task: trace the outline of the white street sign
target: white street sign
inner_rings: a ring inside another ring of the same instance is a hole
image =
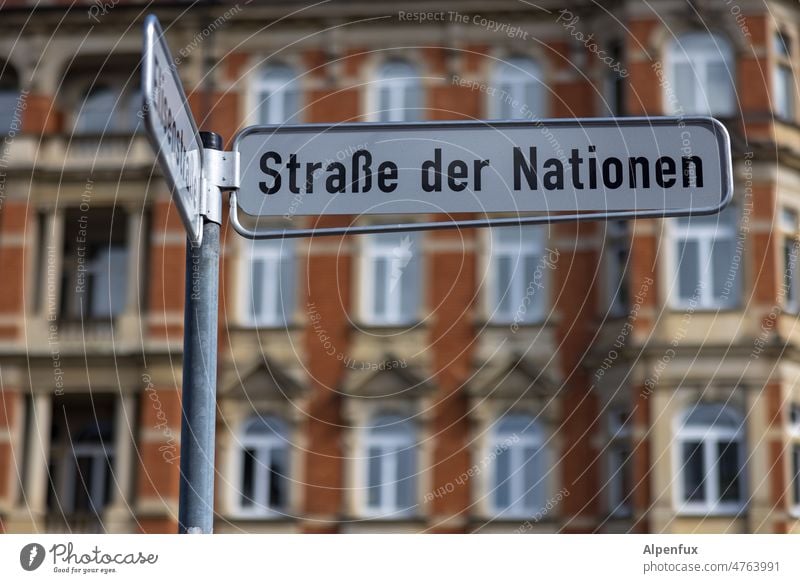
[[[353,215],[367,214],[506,213],[598,213],[615,218],[641,216],[672,216],[718,212],[733,196],[729,135],[722,124],[709,117],[687,118],[633,118],[486,122],[424,122],[420,123],[259,126],[246,128],[235,137],[234,150],[240,157],[240,186],[236,201],[240,210],[250,216]]]
[[[158,20],[154,15],[148,15],[145,20],[143,58],[143,109],[146,129],[153,147],[157,153],[161,168],[170,187],[176,204],[190,240],[199,244],[202,234],[201,200],[202,194],[202,159],[203,147],[196,124],[188,104],[181,82]]]

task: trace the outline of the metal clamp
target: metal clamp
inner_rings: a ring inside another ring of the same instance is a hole
[[[203,148],[203,199],[199,210],[200,214],[208,220],[218,224],[222,224],[222,190],[238,190],[240,177],[239,172],[239,152],[227,152],[210,148]]]

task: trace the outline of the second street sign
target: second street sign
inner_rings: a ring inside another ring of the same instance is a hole
[[[235,138],[234,149],[240,156],[241,179],[237,202],[242,212],[254,216],[473,213],[552,213],[575,212],[646,214],[662,212],[666,215],[714,213],[725,206],[733,193],[729,136],[723,125],[710,118],[691,118],[640,118],[483,122],[429,122],[425,123],[265,126],[246,128]]]

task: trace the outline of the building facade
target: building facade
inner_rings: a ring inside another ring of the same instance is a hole
[[[571,118],[616,115],[712,115],[726,123],[734,149],[735,201],[720,216],[259,242],[246,241],[222,223],[215,532],[797,532],[800,528],[800,365],[796,258],[800,227],[800,130],[795,69],[800,43],[800,7],[790,1],[699,1],[538,2],[538,8],[517,0],[383,3],[342,0],[316,6],[294,1],[253,3],[155,3],[199,125],[227,139],[247,125],[313,122]],[[0,162],[0,524],[5,532],[175,532],[177,527],[185,253],[185,232],[142,130],[139,72],[142,3],[32,4],[7,1],[0,20],[0,128],[4,133]],[[342,225],[360,217],[287,217],[276,223],[293,227]]]

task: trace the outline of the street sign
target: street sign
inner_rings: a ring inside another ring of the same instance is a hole
[[[489,122],[485,121],[273,126],[257,126],[244,129],[234,139],[234,152],[239,154],[240,177],[236,203],[241,211],[250,216],[357,215],[397,214],[508,213],[592,213],[593,217],[673,216],[719,212],[732,197],[732,177],[729,135],[721,123],[708,117],[674,118],[670,117]]]
[[[190,109],[176,68],[157,18],[153,14],[145,18],[144,35],[142,81],[143,93],[143,110],[146,130],[152,145],[158,156],[160,166],[171,189],[175,203],[187,231],[187,235],[193,243],[199,243],[202,237],[203,220],[201,214],[203,148],[198,129]]]

